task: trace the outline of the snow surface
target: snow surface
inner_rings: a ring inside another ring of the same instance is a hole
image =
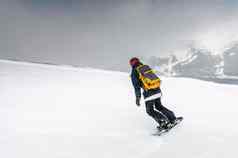
[[[156,131],[156,123],[146,114],[144,104],[138,108],[135,104],[134,91],[127,73],[112,72],[85,68],[86,69],[61,66],[53,66],[0,60],[0,81],[1,85],[0,96],[0,152],[1,158],[96,158],[174,158],[237,158],[238,132],[237,119],[238,121],[238,109],[237,104],[238,86],[212,83],[193,79],[179,78],[162,78],[163,104],[174,111],[178,116],[182,115],[185,119],[179,126],[165,135],[160,137],[151,135]]]

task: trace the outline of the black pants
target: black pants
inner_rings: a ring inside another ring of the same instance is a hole
[[[173,122],[176,118],[173,112],[165,107],[161,104],[161,100],[160,98],[156,98],[158,99],[147,101],[145,102],[146,106],[146,110],[147,114],[153,118],[154,120],[160,124],[162,119],[165,119],[169,121],[169,122]]]

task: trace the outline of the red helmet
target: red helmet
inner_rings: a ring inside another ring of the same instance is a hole
[[[132,58],[131,58],[129,62],[131,66],[133,66],[140,62],[138,58],[134,57]]]

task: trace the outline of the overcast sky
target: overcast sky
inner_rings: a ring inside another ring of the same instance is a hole
[[[0,0],[0,58],[4,59],[9,58],[32,61],[45,62],[50,62],[62,64],[71,64],[83,66],[126,70],[128,67],[128,59],[133,56],[166,56],[173,53],[180,57],[184,56],[187,46],[192,43],[200,47],[208,48],[215,52],[219,52],[224,46],[230,42],[238,39],[238,0]]]

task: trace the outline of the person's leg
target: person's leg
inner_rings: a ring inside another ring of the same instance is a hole
[[[162,113],[167,117],[170,122],[174,122],[176,119],[176,117],[174,113],[170,110],[165,107],[161,104],[161,99],[159,98],[155,100],[155,106],[156,110],[160,111]]]
[[[150,100],[152,101],[146,101],[145,103],[146,107],[146,111],[148,115],[152,117],[157,123],[161,124],[161,121],[166,119],[164,115],[159,112],[154,110],[155,100]]]

